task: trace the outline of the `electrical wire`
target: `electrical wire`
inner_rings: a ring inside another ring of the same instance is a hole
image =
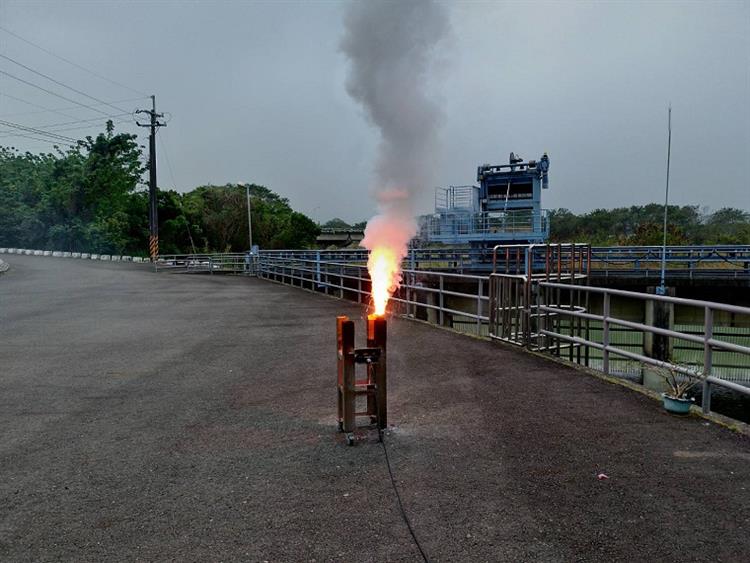
[[[100,126],[97,124],[89,124],[87,125],[82,125],[74,127],[61,128],[52,130],[45,130],[46,133],[50,133],[74,131],[84,129],[98,128]],[[14,136],[18,136],[16,134],[6,130],[7,131],[0,131],[0,138],[5,138]],[[128,120],[109,120],[116,124],[127,124],[132,123]],[[39,131],[41,132],[41,128]]]
[[[0,92],[0,94],[6,97],[20,102],[30,106],[39,108],[44,111],[36,112],[33,113],[43,113],[48,112],[55,113],[62,116],[66,117],[70,119],[76,119],[77,117],[70,114],[64,113],[64,110],[52,110],[41,105],[29,101],[22,98],[11,95],[6,93]],[[14,117],[18,115],[24,115],[22,114],[4,114],[0,116],[1,117]],[[78,109],[77,107],[72,109]],[[27,112],[28,114],[32,112]]]
[[[9,98],[40,109],[40,111],[21,112],[9,114],[0,114],[0,117],[13,117],[31,115],[35,115],[45,113],[56,113],[72,119],[77,119],[77,117],[65,114],[60,112],[71,110],[78,110],[80,107],[73,107],[69,106],[61,108],[49,108],[9,94],[0,91],[0,96],[4,96]],[[145,97],[139,97],[137,98],[130,98],[108,102],[111,104],[123,103],[143,100]],[[93,107],[99,104],[92,104]]]
[[[0,30],[46,53],[47,54],[65,62],[98,78],[125,89],[144,97],[148,97],[148,95],[140,91],[121,83],[106,77],[77,63],[59,55],[23,37],[15,33],[4,27],[0,26]]]
[[[81,119],[77,119],[73,121],[64,122],[33,126],[40,129],[46,129],[70,125],[75,125],[83,123],[99,122],[103,120],[103,117],[95,117],[97,118]],[[110,116],[112,118],[119,118],[132,115],[128,112],[124,113]]]
[[[402,517],[414,542],[420,553],[425,563],[429,563],[429,560],[422,547],[414,531],[405,509],[399,492],[396,484],[394,475],[391,464],[389,459],[388,452],[385,442],[385,438],[384,435],[380,441],[385,455],[385,459],[389,474],[391,483],[396,496],[398,506]]]
[[[93,100],[101,104],[106,105],[122,113],[126,112],[121,108],[119,108],[111,104],[68,85],[28,66],[4,54],[0,53],[0,58],[4,59],[26,70],[44,78],[56,84],[83,96]],[[101,113],[105,113],[98,109],[91,108]]]
[[[109,117],[109,114],[98,109],[93,106],[82,103],[45,88],[9,73],[3,70],[0,70],[0,74],[4,75],[42,91],[60,98],[84,108],[90,109]],[[117,110],[121,112],[124,110]]]
[[[57,146],[58,142],[50,139],[46,139],[20,133],[17,133],[13,135],[8,135],[8,137],[20,137],[41,142],[48,144],[52,144],[53,146]]]
[[[63,141],[75,143],[78,141],[69,137],[46,131],[30,127],[25,126],[4,120],[0,120],[0,125],[2,125],[16,129],[26,132],[58,139]]]
[[[175,190],[177,189],[177,185],[174,176],[165,141],[158,128],[157,130],[157,139],[161,144],[172,183]],[[185,221],[186,228],[189,240],[194,254],[198,254],[191,234],[190,227],[181,202],[179,202],[180,213]]]

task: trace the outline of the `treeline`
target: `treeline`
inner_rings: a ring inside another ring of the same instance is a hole
[[[44,154],[22,153],[11,147],[0,147],[0,246],[65,251],[82,251],[112,254],[146,255],[148,239],[148,194],[141,182],[145,171],[142,161],[142,149],[132,134],[114,134],[112,123],[108,121],[105,133],[79,141],[75,147]],[[160,253],[171,253],[245,251],[248,247],[248,231],[245,186],[225,185],[221,186],[201,186],[183,194],[168,190],[159,192]],[[264,248],[305,248],[313,245],[320,229],[310,218],[291,209],[288,201],[264,186],[250,185],[254,243]]]
[[[327,229],[352,230],[364,230],[366,226],[367,222],[363,221],[354,223],[351,224],[339,218],[334,218],[322,224],[320,228]]]
[[[45,154],[22,153],[13,148],[0,146],[0,246],[65,251],[83,251],[110,254],[145,255],[148,241],[148,192],[141,182],[145,172],[142,150],[133,134],[115,134],[112,123],[108,121],[105,133],[79,141],[74,147]],[[200,186],[187,193],[165,190],[159,191],[160,250],[162,254],[198,252],[241,252],[248,248],[248,233],[245,186],[229,184],[221,186]],[[662,243],[663,205],[652,204],[577,214],[563,208],[551,211],[551,239],[556,242],[590,242],[596,245],[657,245]],[[250,185],[254,243],[266,249],[312,247],[321,228],[309,218],[292,209],[288,201],[264,186]],[[702,212],[698,206],[669,206],[668,244],[750,244],[750,212],[726,207],[713,212]],[[324,228],[363,229],[365,222],[350,224],[337,218],[323,224]]]
[[[663,220],[664,206],[659,204],[609,209],[598,209],[578,215],[566,209],[552,210],[550,216],[551,240],[555,242],[589,242],[595,245],[607,246],[614,245],[661,245],[663,238]],[[713,212],[702,212],[698,206],[668,206],[667,244],[675,245],[750,244],[750,213],[736,208],[723,208]]]

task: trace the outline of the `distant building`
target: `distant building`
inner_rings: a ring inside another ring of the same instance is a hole
[[[357,246],[364,239],[364,231],[356,229],[347,229],[323,228],[316,239],[316,244],[320,247],[327,248],[332,246],[339,247]]]
[[[541,208],[541,191],[548,188],[549,159],[546,153],[539,159],[526,162],[511,152],[508,165],[480,165],[477,170],[478,185],[452,186],[437,189],[435,199],[435,214],[421,217],[420,238],[425,241],[484,248],[507,243],[534,243],[546,241],[549,235],[548,211]]]

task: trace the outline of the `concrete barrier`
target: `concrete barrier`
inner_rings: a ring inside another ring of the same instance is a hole
[[[98,260],[105,261],[128,262],[135,262],[139,263],[148,262],[149,258],[136,257],[121,255],[115,255],[61,251],[8,248],[0,248],[0,254],[12,254],[69,258]]]

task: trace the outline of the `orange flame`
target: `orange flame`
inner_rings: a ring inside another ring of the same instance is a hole
[[[372,284],[372,299],[376,315],[384,316],[388,301],[401,282],[401,261],[398,253],[391,248],[383,246],[377,246],[371,249],[368,261],[368,269]]]

